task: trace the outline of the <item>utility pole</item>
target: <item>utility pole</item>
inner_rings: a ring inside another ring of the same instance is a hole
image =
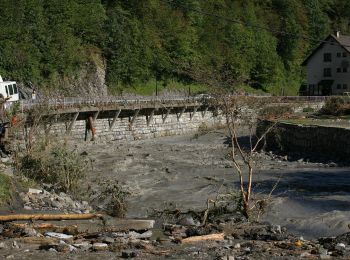
[[[156,76],[156,96],[158,96],[158,81]]]

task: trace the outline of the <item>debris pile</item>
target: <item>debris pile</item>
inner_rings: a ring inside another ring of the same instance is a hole
[[[32,252],[36,254],[76,254],[80,255],[89,254],[112,254],[117,257],[130,258],[138,257],[144,258],[157,256],[179,258],[186,256],[191,258],[228,259],[282,259],[321,259],[342,258],[347,259],[350,255],[350,233],[334,238],[324,238],[313,241],[306,240],[301,237],[288,234],[286,229],[281,226],[247,222],[233,223],[209,224],[205,226],[198,225],[195,221],[186,221],[189,223],[177,224],[164,223],[160,229],[155,228],[155,220],[119,219],[97,214],[38,214],[34,215],[4,215],[0,219],[0,256],[5,256],[4,251],[13,254],[17,252]]]
[[[31,210],[54,211],[58,211],[66,213],[89,213],[93,211],[92,207],[90,206],[88,202],[84,201],[77,201],[73,200],[70,196],[62,192],[58,194],[49,192],[45,190],[37,189],[31,189],[31,187],[27,193],[21,192],[20,196],[24,203],[24,210]]]

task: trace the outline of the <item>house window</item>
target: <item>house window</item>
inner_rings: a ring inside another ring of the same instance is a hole
[[[337,57],[341,57],[342,55],[339,51],[337,54]]]
[[[341,84],[337,84],[337,89],[341,89],[342,85]]]
[[[331,77],[332,76],[332,72],[331,68],[324,68],[324,77]]]
[[[348,70],[347,67],[343,67],[343,71],[345,74]]]
[[[347,84],[343,84],[343,89],[347,89]]]
[[[341,71],[341,68],[337,68],[337,73],[341,73],[342,69]]]
[[[342,56],[345,57],[347,57],[347,53],[345,52],[343,52]]]
[[[331,53],[324,53],[324,62],[331,62],[332,61],[332,57]]]

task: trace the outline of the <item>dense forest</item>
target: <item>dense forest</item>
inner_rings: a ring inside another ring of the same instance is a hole
[[[195,83],[215,87],[234,88],[238,86],[247,85],[278,93],[282,88],[288,93],[294,93],[303,81],[304,76],[300,63],[318,42],[335,29],[341,30],[344,34],[349,33],[350,7],[350,0],[155,0],[0,0],[0,75],[22,82],[30,82],[43,88],[57,87],[57,78],[72,77],[90,59],[92,52],[100,52],[107,62],[106,82],[110,89],[131,87],[137,84],[145,84],[152,80],[162,81],[165,87],[170,80],[185,84]]]

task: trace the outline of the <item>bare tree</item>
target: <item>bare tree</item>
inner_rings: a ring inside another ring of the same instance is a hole
[[[277,122],[276,117],[283,116],[278,113],[280,110],[278,106],[277,107],[273,107],[274,99],[272,98],[241,96],[223,96],[218,99],[222,108],[222,110],[226,118],[226,123],[230,138],[231,149],[230,154],[235,172],[238,174],[239,178],[242,206],[242,211],[245,217],[249,219],[251,216],[251,210],[258,205],[252,205],[252,189],[253,179],[256,168],[256,164],[254,156],[257,151],[261,146],[266,136],[275,126]],[[274,119],[272,124],[257,136],[255,131],[258,121],[267,118]],[[248,132],[248,143],[244,145],[240,140],[239,134],[244,131],[244,132]]]

